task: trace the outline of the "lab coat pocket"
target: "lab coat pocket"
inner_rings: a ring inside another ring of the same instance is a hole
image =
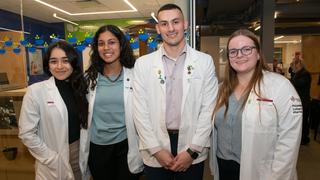
[[[59,157],[57,153],[54,158],[50,163],[46,165],[39,162],[36,163],[36,167],[37,171],[36,170],[36,175],[35,179],[38,180],[51,180],[58,179],[59,175],[58,169]]]
[[[47,164],[49,165],[47,165],[49,169],[51,169],[53,171],[57,171],[59,162],[59,155],[57,154],[56,153],[53,159],[50,163]]]
[[[259,103],[260,118],[260,122],[259,122],[262,129],[269,131],[275,131],[277,126],[277,111],[275,105],[270,101],[261,101],[257,103]]]

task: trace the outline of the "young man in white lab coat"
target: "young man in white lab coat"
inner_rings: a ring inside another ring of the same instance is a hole
[[[156,180],[177,179],[189,180],[202,179],[204,162],[207,157],[209,145],[209,138],[211,131],[211,117],[217,93],[217,79],[215,74],[215,70],[212,58],[208,55],[195,50],[186,44],[184,37],[184,32],[187,28],[188,24],[184,19],[181,9],[176,4],[166,4],[159,9],[158,14],[158,23],[156,26],[157,31],[161,36],[163,40],[163,45],[157,51],[142,57],[137,60],[134,71],[134,81],[133,85],[134,97],[134,120],[139,136],[139,146],[145,166],[145,174],[148,179]]]

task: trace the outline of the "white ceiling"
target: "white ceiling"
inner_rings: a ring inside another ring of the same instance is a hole
[[[73,21],[93,20],[100,19],[108,19],[131,18],[146,17],[150,17],[151,12],[155,12],[155,14],[161,5],[174,2],[173,0],[127,0],[139,11],[135,12],[131,12],[110,14],[88,15],[73,16],[66,14],[54,9],[48,7],[33,0],[22,0],[23,9],[23,15],[29,17],[46,22],[52,23],[53,22],[62,22],[62,21],[53,17],[53,13],[55,13],[60,17]],[[130,10],[131,8],[122,0],[41,0],[71,13],[99,12],[102,11],[111,11]],[[19,14],[21,13],[20,6],[21,0],[0,0],[0,9],[1,9]]]

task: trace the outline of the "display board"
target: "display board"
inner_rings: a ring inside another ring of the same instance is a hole
[[[8,83],[0,83],[0,91],[13,89],[22,88],[27,86],[26,71],[26,65],[25,61],[26,53],[25,48],[21,48],[20,52],[19,53],[15,53],[13,52],[13,48],[15,48],[19,42],[21,38],[21,33],[15,32],[0,31],[0,39],[4,39],[9,38],[12,40],[13,44],[11,47],[5,47],[6,53],[2,54],[0,54],[0,67],[1,79],[7,80]],[[4,47],[4,42],[0,41],[0,46]]]

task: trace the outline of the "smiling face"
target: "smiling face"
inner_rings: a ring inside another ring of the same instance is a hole
[[[98,49],[99,55],[103,61],[107,64],[120,63],[120,43],[116,36],[111,33],[112,32],[107,31],[100,34],[98,40]]]
[[[73,69],[70,63],[66,54],[62,49],[58,48],[54,48],[51,52],[49,60],[49,70],[54,77],[59,80],[66,80],[72,74],[73,70]]]
[[[160,33],[166,47],[167,46],[184,46],[185,43],[184,38],[184,30],[187,29],[188,23],[184,20],[183,15],[180,10],[176,9],[172,9],[170,10],[164,10],[159,12],[158,17],[158,23],[156,26],[156,28],[159,35]]]
[[[250,74],[254,72],[257,63],[260,58],[260,56],[256,48],[254,43],[251,39],[247,37],[242,35],[238,35],[233,38],[229,41],[228,47],[228,51],[231,52],[237,49],[238,49],[238,54],[234,57],[229,57],[230,64],[233,69],[238,73],[236,74],[250,73]],[[249,49],[246,48],[251,47],[251,53],[248,53]],[[243,54],[240,49],[243,49],[244,54]],[[245,54],[249,54],[247,55],[243,55]]]

